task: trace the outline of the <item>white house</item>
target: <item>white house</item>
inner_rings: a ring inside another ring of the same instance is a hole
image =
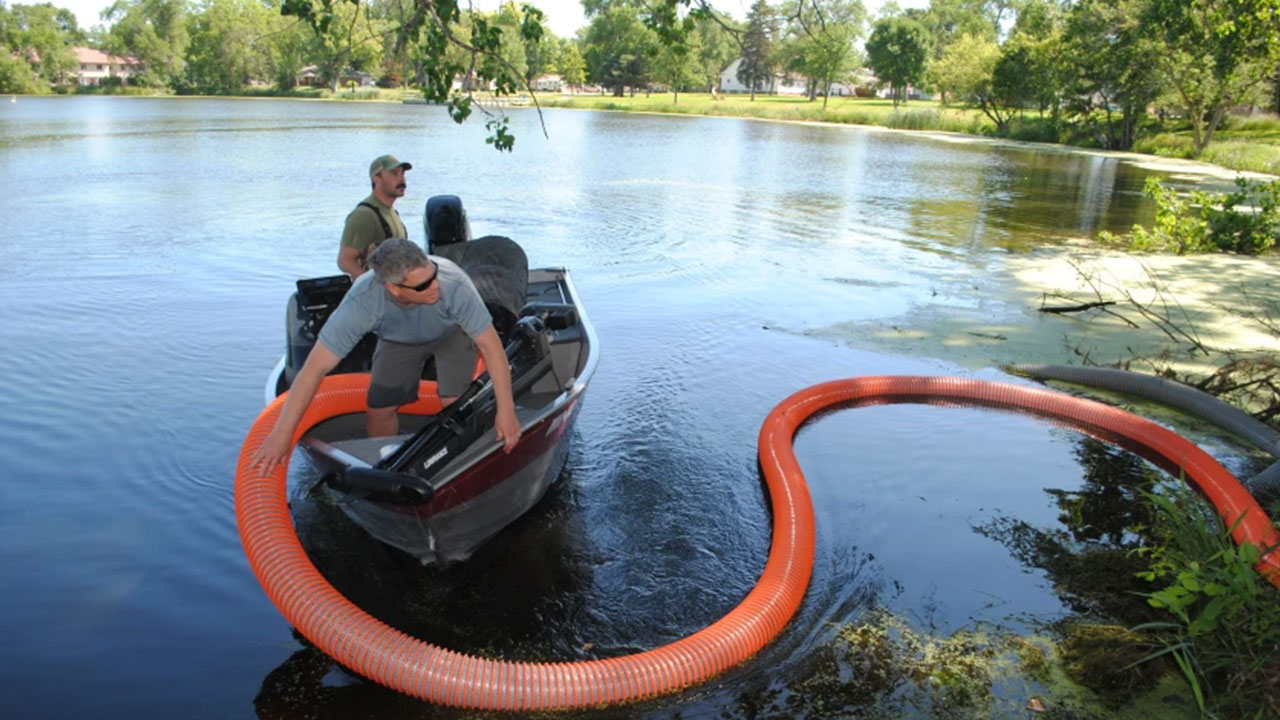
[[[338,80],[338,87],[347,88],[354,84],[359,87],[374,87],[376,83],[375,78],[369,73],[346,68],[341,74]],[[298,86],[319,87],[326,85],[324,78],[318,66],[313,64],[304,67],[296,74],[296,82]]]
[[[559,92],[563,86],[563,82],[561,76],[557,74],[543,74],[534,78],[531,83],[532,88],[536,91]]]
[[[92,86],[101,84],[104,79],[114,77],[124,79],[137,76],[145,70],[145,64],[131,56],[121,57],[109,55],[102,51],[85,47],[73,47],[78,64],[74,75],[78,84]]]
[[[804,79],[781,74],[776,74],[767,82],[756,88],[756,93],[787,95],[807,95],[807,86]],[[737,74],[742,61],[741,57],[732,62],[720,75],[719,84],[721,93],[750,93],[751,89],[748,85],[738,79]]]
[[[831,97],[856,97],[860,92],[865,96],[870,96],[879,79],[868,69],[862,68],[854,72],[847,82],[832,82],[830,91]],[[806,79],[777,73],[771,81],[755,91],[759,93],[785,95],[807,95],[808,90]],[[746,84],[737,79],[736,74],[741,62],[739,57],[720,76],[720,93],[749,93],[750,89]],[[823,94],[823,89],[820,85],[817,90],[818,95]]]

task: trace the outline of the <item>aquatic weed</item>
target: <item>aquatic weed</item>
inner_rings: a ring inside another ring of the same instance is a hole
[[[1178,665],[1204,714],[1229,717],[1259,717],[1280,715],[1280,593],[1254,570],[1262,550],[1249,542],[1236,545],[1212,508],[1188,488],[1175,488],[1169,492],[1148,495],[1147,500],[1156,508],[1160,519],[1153,529],[1162,540],[1148,548],[1149,568],[1140,575],[1143,579],[1163,586],[1146,595],[1149,604],[1173,616],[1171,621],[1150,623],[1134,629],[1158,635],[1164,647],[1144,659],[1170,656]]]

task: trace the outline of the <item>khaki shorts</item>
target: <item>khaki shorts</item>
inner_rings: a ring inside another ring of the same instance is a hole
[[[476,344],[459,328],[445,339],[432,343],[420,345],[401,344],[379,338],[373,357],[370,387],[367,396],[368,407],[375,408],[397,407],[418,400],[418,389],[424,365],[428,357],[434,355],[437,373],[438,392],[441,397],[455,397],[461,395],[470,383],[474,374],[477,353]]]

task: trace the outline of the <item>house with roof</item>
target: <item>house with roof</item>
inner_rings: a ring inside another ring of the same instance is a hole
[[[562,78],[559,74],[543,74],[533,78],[530,84],[535,91],[556,92],[560,91],[564,84]]]
[[[318,66],[313,64],[304,67],[296,74],[295,78],[296,84],[300,86],[315,87],[323,86],[325,84],[322,76],[319,71]]]
[[[99,85],[108,78],[118,78],[123,81],[137,76],[146,70],[145,63],[132,56],[112,56],[103,51],[86,47],[73,47],[77,62],[73,75],[77,84],[87,86]]]
[[[830,92],[832,97],[872,97],[880,80],[867,68],[860,68],[852,73],[845,82],[832,82]],[[756,89],[757,94],[796,95],[804,96],[808,94],[807,80],[802,77],[781,73],[776,73],[771,80]],[[742,58],[738,58],[721,73],[719,79],[719,93],[750,93],[750,88],[736,77]],[[820,84],[815,93],[818,97],[824,94],[825,89]]]
[[[376,81],[373,75],[367,72],[357,71],[350,68],[345,68],[338,78],[338,88],[345,88],[354,86],[364,88],[376,86]],[[302,68],[295,76],[297,85],[308,87],[323,87],[327,85],[324,77],[317,64],[312,64]]]
[[[769,81],[758,86],[754,92],[761,94],[796,95],[807,95],[807,84],[804,79],[789,75],[775,73]],[[737,77],[743,58],[739,57],[732,62],[719,76],[719,92],[724,93],[751,93],[751,88]]]

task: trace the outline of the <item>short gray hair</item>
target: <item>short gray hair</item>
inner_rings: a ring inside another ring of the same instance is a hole
[[[418,267],[426,267],[428,263],[427,255],[420,247],[406,239],[400,238],[389,238],[379,245],[369,257],[369,265],[381,282],[400,283],[408,272]]]

